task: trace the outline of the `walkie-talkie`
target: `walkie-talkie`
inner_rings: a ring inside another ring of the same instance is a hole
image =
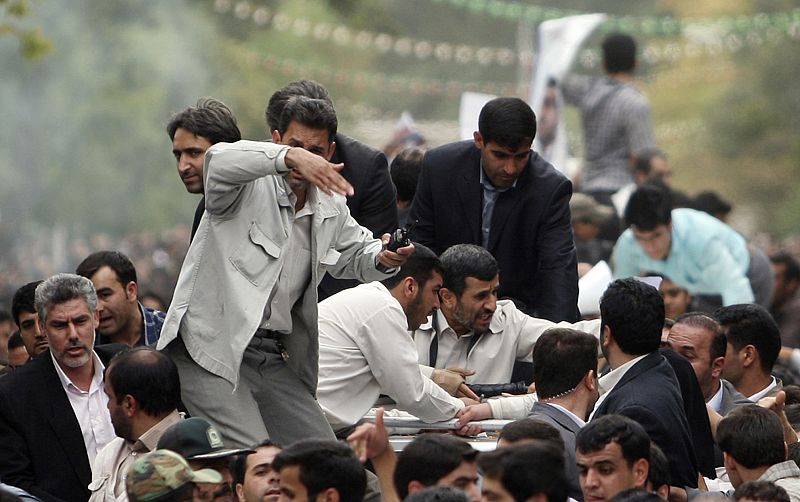
[[[386,246],[386,249],[395,253],[399,248],[409,246],[411,242],[409,235],[411,231],[418,222],[420,220],[415,220],[411,225],[405,228],[399,228],[392,232],[390,239]]]

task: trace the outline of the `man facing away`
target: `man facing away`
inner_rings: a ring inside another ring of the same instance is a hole
[[[504,97],[490,100],[480,112],[478,128],[472,141],[457,142],[430,150],[425,155],[417,191],[412,206],[409,221],[419,220],[412,232],[412,238],[440,254],[452,245],[465,243],[476,244],[486,249],[496,258],[500,268],[500,297],[513,297],[525,304],[525,313],[553,321],[578,320],[576,255],[570,222],[569,201],[572,191],[571,182],[530,148],[536,132],[536,118],[531,108],[521,99]]]
[[[337,125],[335,113],[324,101],[295,98],[284,110],[279,138],[288,145],[247,141],[214,144],[206,153],[204,172],[207,210],[185,259],[157,348],[168,348],[181,374],[183,401],[193,415],[207,417],[220,431],[228,444],[249,447],[268,436],[285,444],[304,437],[333,438],[333,433],[315,399],[318,361],[317,285],[325,272],[366,282],[389,278],[413,251],[411,245],[394,252],[387,250],[349,215],[342,194],[352,193],[352,187],[336,172],[339,167],[328,162]]]

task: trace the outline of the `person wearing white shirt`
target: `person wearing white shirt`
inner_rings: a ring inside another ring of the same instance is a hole
[[[594,320],[571,323],[565,322],[557,323],[529,316],[517,308],[512,300],[498,300],[499,276],[498,263],[488,250],[473,244],[458,244],[447,249],[441,257],[444,274],[443,286],[440,292],[440,310],[434,313],[430,322],[421,325],[413,335],[423,373],[430,375],[434,368],[457,368],[471,370],[466,375],[467,384],[498,384],[511,382],[514,361],[530,362],[534,344],[547,329],[554,327],[572,328],[599,336],[600,320]]]
[[[335,294],[319,304],[319,378],[317,397],[326,417],[335,431],[345,430],[356,423],[374,405],[380,394],[385,394],[394,399],[400,409],[407,411],[428,423],[452,418],[465,403],[449,394],[420,372],[411,333],[439,306],[438,293],[442,283],[441,266],[435,253],[417,244],[416,250],[393,278],[361,285]]]

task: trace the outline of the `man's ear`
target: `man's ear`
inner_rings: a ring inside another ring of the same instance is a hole
[[[457,301],[457,298],[455,294],[452,290],[443,287],[439,289],[439,293],[440,305],[447,307],[449,309],[453,309]]]
[[[127,417],[133,416],[136,412],[138,408],[138,404],[135,398],[132,395],[128,394],[123,397],[122,403],[122,407]]]
[[[281,135],[277,129],[273,130],[271,135],[272,137],[272,141],[277,144],[281,144]]]
[[[742,359],[741,363],[743,367],[747,368],[757,363],[758,357],[758,353],[756,348],[752,345],[746,345],[740,352]]]
[[[427,487],[427,486],[416,480],[413,480],[408,483],[408,489],[407,491],[409,495],[423,489]]]
[[[136,282],[130,281],[125,287],[126,298],[130,301],[137,301],[138,297],[138,286]]]
[[[644,488],[646,485],[650,467],[647,459],[642,458],[635,460],[632,466],[632,472],[634,479],[635,487],[640,488]]]
[[[403,294],[406,298],[413,299],[416,295],[418,291],[419,287],[417,281],[413,277],[407,276],[402,281],[403,286],[402,287]]]
[[[604,324],[602,327],[603,335],[601,339],[602,339],[603,346],[608,347],[613,339],[613,336],[609,326]]]
[[[316,502],[340,502],[340,496],[338,492],[335,488],[331,487],[326,489],[322,492],[316,495]]]
[[[583,383],[586,388],[590,391],[594,391],[598,384],[598,381],[596,377],[596,372],[593,370],[589,370],[583,379]]]
[[[479,149],[483,149],[484,147],[484,142],[481,133],[478,131],[474,131],[473,136],[474,143],[477,148]]]
[[[329,146],[328,153],[327,157],[326,155],[326,160],[330,162],[330,161],[336,150],[336,143],[332,141]]]
[[[711,364],[711,374],[713,378],[720,378],[725,361],[725,356],[721,356],[714,359]]]

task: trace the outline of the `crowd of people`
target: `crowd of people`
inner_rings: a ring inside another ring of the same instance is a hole
[[[758,501],[800,502],[800,378],[800,265],[788,252],[766,254],[723,221],[731,206],[707,193],[691,201],[672,190],[670,162],[654,143],[648,100],[634,85],[636,45],[628,35],[610,35],[602,43],[606,75],[600,78],[569,77],[557,85],[582,115],[586,148],[583,177],[574,184],[531,148],[538,127],[532,108],[519,98],[499,97],[483,105],[473,140],[401,152],[390,162],[382,152],[340,133],[332,99],[322,85],[307,79],[290,83],[272,94],[265,111],[270,142],[242,140],[233,112],[220,101],[207,97],[173,116],[166,128],[182,183],[199,199],[191,229],[156,239],[145,233],[115,247],[105,240],[71,245],[68,263],[43,262],[12,279],[9,311],[0,323],[0,500],[55,501],[457,501],[524,502],[687,500],[702,496]],[[453,433],[431,432],[418,435],[397,454],[391,445],[381,402],[424,423],[446,422]],[[606,260],[617,277],[604,288],[596,313],[578,311],[579,277]],[[495,451],[479,453],[465,438],[477,435],[486,419],[504,420]]]

